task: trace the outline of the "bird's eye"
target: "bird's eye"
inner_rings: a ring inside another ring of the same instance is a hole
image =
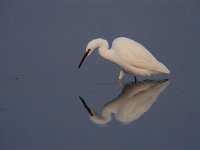
[[[88,53],[90,50],[92,49],[88,49]]]

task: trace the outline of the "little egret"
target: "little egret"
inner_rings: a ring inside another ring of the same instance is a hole
[[[121,79],[123,78],[125,74],[130,74],[134,75],[135,81],[137,80],[136,76],[148,76],[160,74],[169,74],[170,72],[166,66],[160,62],[143,46],[137,42],[131,39],[124,37],[119,37],[114,40],[112,44],[112,47],[109,51],[109,46],[107,40],[101,38],[95,39],[89,42],[87,46],[86,51],[78,67],[79,68],[80,68],[85,59],[97,48],[98,48],[99,52],[100,55],[107,60],[111,61],[113,63],[118,65],[121,69],[120,73],[118,78]]]
[[[136,120],[145,114],[152,106],[162,92],[163,92],[170,82],[171,81],[165,80],[153,81],[143,81],[132,84],[125,84],[120,80],[118,81],[122,82],[120,85],[122,89],[121,93],[117,97],[110,101],[105,104],[102,109],[100,114],[96,113],[94,109],[90,108],[86,103],[82,97],[79,97],[87,111],[88,111],[90,118],[94,123],[104,125],[102,124],[106,124],[111,121],[112,117],[112,113],[114,115],[117,120],[124,124],[127,124],[132,122]]]

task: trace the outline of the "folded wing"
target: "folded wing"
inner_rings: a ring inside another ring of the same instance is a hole
[[[133,40],[123,37],[119,37],[121,38],[118,38],[113,41],[112,48],[115,52],[114,52],[119,61],[123,61],[123,62],[135,67],[152,71],[160,72],[165,73],[169,73],[169,71],[166,67],[166,66],[159,62],[146,48],[137,42]]]

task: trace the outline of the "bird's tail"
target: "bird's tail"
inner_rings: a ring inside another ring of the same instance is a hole
[[[161,67],[161,72],[163,73],[170,74],[170,71],[163,63],[159,62]]]

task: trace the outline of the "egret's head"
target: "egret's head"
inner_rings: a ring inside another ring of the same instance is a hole
[[[85,101],[84,100],[80,95],[79,97],[80,99],[83,104],[83,105],[89,114],[90,116],[91,121],[92,121],[97,124],[102,125],[104,125],[108,123],[108,121],[109,123],[111,119],[110,115],[109,117],[104,117],[97,114],[93,109],[89,108]]]
[[[97,48],[101,46],[101,40],[103,39],[95,39],[91,41],[90,41],[87,46],[86,49],[84,56],[83,56],[79,65],[78,68],[80,68],[85,59]]]
[[[95,39],[91,41],[87,44],[86,51],[87,53],[89,51],[88,57],[96,48],[100,47],[99,46],[99,41],[100,43],[99,39]]]

